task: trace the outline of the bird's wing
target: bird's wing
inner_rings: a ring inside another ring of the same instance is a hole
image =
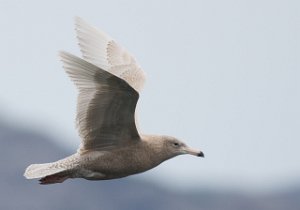
[[[100,68],[105,70],[124,80],[137,91],[140,92],[144,84],[145,80],[145,76],[144,72],[136,62],[133,56],[122,47],[115,41],[103,32],[85,22],[85,21],[78,17],[76,17],[75,20],[77,36],[79,43],[80,48],[84,59]]]
[[[136,128],[134,117],[135,108],[139,97],[138,92],[130,86],[127,82],[104,70],[80,58],[65,52],[61,52],[60,55],[65,70],[75,84],[79,91],[76,122],[82,140],[81,151],[96,150],[104,150],[121,146],[127,145],[131,143],[139,141],[140,137]]]

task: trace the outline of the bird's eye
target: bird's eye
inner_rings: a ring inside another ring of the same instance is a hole
[[[172,144],[175,146],[179,146],[179,144],[175,142],[175,143]]]

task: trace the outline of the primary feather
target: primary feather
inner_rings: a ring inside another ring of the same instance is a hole
[[[141,68],[137,63],[134,57],[125,49],[121,46],[114,40],[105,33],[90,25],[80,18],[76,16],[75,20],[77,36],[79,43],[80,48],[84,59],[89,62],[111,73],[120,78],[125,80],[129,85],[137,91],[140,92],[144,84],[145,80],[145,76],[144,72]]]

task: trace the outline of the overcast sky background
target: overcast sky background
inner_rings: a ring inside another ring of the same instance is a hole
[[[57,52],[62,49],[80,56],[74,29],[74,16],[79,16],[108,33],[132,53],[147,74],[146,86],[141,95],[138,107],[140,126],[145,133],[166,134],[178,137],[191,146],[202,149],[206,156],[205,160],[189,156],[180,156],[163,164],[155,169],[136,177],[140,179],[148,179],[182,189],[210,187],[228,187],[255,190],[264,190],[289,186],[298,181],[300,177],[300,82],[299,48],[300,6],[299,1],[260,0],[238,1],[229,0],[195,1],[156,0],[150,1],[131,0],[83,1],[32,1],[0,0],[0,57],[0,118],[22,126],[43,132],[56,138],[61,146],[75,150],[79,143],[77,132],[74,128],[74,121],[76,105],[76,89],[62,69]]]

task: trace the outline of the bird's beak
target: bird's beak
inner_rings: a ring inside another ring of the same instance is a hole
[[[186,146],[185,151],[186,153],[192,155],[200,157],[204,157],[204,153],[202,151],[187,147]]]

